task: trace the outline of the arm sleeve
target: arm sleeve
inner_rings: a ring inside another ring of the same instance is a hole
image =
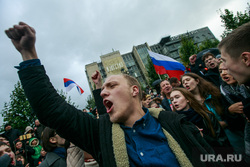
[[[10,165],[11,161],[11,159],[8,154],[4,154],[4,155],[0,157],[0,161],[1,167],[8,167]]]
[[[106,113],[106,109],[104,105],[103,104],[103,100],[101,96],[100,97],[101,89],[97,89],[93,91],[93,94],[96,105],[99,115],[105,114]]]
[[[57,92],[52,85],[47,75],[43,66],[31,66],[33,67],[28,67],[18,72],[25,94],[29,101],[34,111],[42,124],[51,128],[55,129],[60,136],[73,143],[84,150],[88,152],[93,154],[93,156],[97,155],[96,151],[99,149],[99,144],[98,125],[99,123],[97,119],[93,119],[90,115],[81,111],[77,109],[73,106],[67,103]]]

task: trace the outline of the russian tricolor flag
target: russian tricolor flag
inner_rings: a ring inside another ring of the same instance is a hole
[[[84,93],[83,89],[72,80],[71,79],[63,78],[64,82],[64,85],[66,89],[66,92],[69,92],[73,87],[77,87],[77,89],[81,96],[82,93]]]
[[[156,73],[160,75],[164,74],[168,74],[169,77],[175,77],[179,79],[180,79],[180,76],[184,74],[185,68],[186,67],[179,62],[175,60],[174,59],[167,56],[162,55],[148,50],[149,55],[154,65],[154,67],[156,71]]]

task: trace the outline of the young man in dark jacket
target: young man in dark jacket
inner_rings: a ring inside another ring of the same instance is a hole
[[[41,143],[41,135],[42,133],[45,128],[45,126],[41,124],[39,120],[37,118],[35,121],[35,125],[34,130],[36,138],[38,138],[38,139]]]
[[[237,28],[219,43],[218,47],[221,52],[221,57],[224,66],[233,77],[237,80],[239,84],[244,84],[246,87],[248,92],[250,93],[250,47],[249,43],[250,39],[250,22],[244,24]],[[243,107],[243,111],[248,121],[245,128],[245,137],[244,135],[245,141],[245,160],[249,165],[250,163],[250,96],[242,100]]]
[[[8,140],[9,140],[10,145],[12,150],[15,150],[15,146],[14,141],[18,139],[20,137],[18,136],[24,135],[17,129],[13,129],[11,125],[12,124],[7,123],[7,125],[6,123],[4,127],[5,133],[2,135]]]
[[[41,137],[42,143],[42,145],[43,149],[47,152],[45,158],[41,163],[39,166],[42,167],[65,167],[67,166],[66,161],[66,154],[65,143],[65,139],[61,137],[57,134],[55,130],[48,127],[46,127],[43,132],[42,139]]]
[[[99,119],[92,118],[89,114],[85,113],[66,103],[56,91],[50,82],[48,77],[45,73],[43,66],[41,66],[35,48],[35,30],[27,24],[21,22],[18,24],[6,31],[6,33],[16,48],[21,54],[24,60],[19,67],[19,76],[27,97],[32,107],[42,124],[55,129],[58,134],[91,154],[98,162],[100,166],[162,166],[202,166],[216,166],[215,162],[202,162],[200,156],[214,153],[210,146],[205,141],[197,128],[189,122],[184,121],[183,116],[173,112],[161,111],[164,109],[143,110],[141,104],[141,92],[140,85],[136,79],[127,75],[115,75],[108,77],[102,87],[101,95],[105,107],[108,114],[101,115]]]
[[[205,79],[213,84],[217,87],[219,88],[221,83],[220,74],[219,75],[218,65],[219,65],[218,61],[214,55],[215,54],[209,53],[207,53],[202,56],[202,60],[207,68],[208,69],[204,76],[204,80]]]

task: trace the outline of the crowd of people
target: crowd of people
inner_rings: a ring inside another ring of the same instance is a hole
[[[71,167],[92,166],[97,167],[100,165],[96,162],[91,155],[77,147],[72,143],[70,143],[64,139],[59,136],[54,129],[49,128],[42,125],[38,119],[34,120],[35,125],[33,128],[30,126],[26,126],[24,134],[17,129],[13,129],[10,123],[5,124],[4,128],[5,132],[0,135],[0,167],[10,167],[14,166],[19,167],[36,167],[38,166],[47,167],[51,166],[56,167],[62,167],[66,166]],[[98,115],[91,114],[91,110],[93,113],[95,109],[88,110],[85,109],[82,111],[87,113],[96,119],[98,119]]]
[[[41,160],[40,166],[87,166],[86,162],[90,162],[97,166],[211,166],[250,166],[250,113],[250,50],[249,46],[250,34],[250,23],[242,25],[222,40],[218,46],[221,55],[217,56],[209,52],[205,53],[202,57],[206,70],[201,69],[201,65],[195,65],[197,56],[193,55],[189,58],[191,67],[180,79],[172,78],[162,80],[159,84],[160,90],[154,90],[148,86],[143,92],[139,83],[135,78],[125,74],[108,76],[103,84],[100,73],[96,71],[91,77],[96,89],[92,92],[97,106],[92,114],[85,110],[81,111],[66,103],[55,90],[38,58],[35,47],[35,30],[25,23],[21,22],[6,31],[7,36],[11,39],[13,44],[21,54],[24,61],[19,66],[19,76],[26,95],[37,117],[46,127],[41,135],[31,133],[41,131],[37,128],[27,127],[25,132],[33,134],[24,152],[20,150],[26,143],[16,140],[21,134],[9,125],[5,126],[5,136],[0,144],[0,160],[10,157],[8,163],[13,166],[20,161],[29,161],[29,165],[38,165]],[[205,160],[204,156],[211,156]]]
[[[44,150],[41,145],[41,141],[42,133],[45,127],[41,124],[40,123],[38,119],[35,120],[35,127],[27,126],[23,135],[18,129],[13,129],[10,123],[5,124],[4,129],[4,133],[0,135],[0,154],[1,152],[0,163],[1,165],[6,163],[7,165],[10,161],[10,164],[14,166],[25,167],[34,167],[39,165],[43,160],[46,154]],[[10,154],[8,155],[15,155],[10,157],[8,158],[10,159],[2,158],[2,156],[5,150]]]

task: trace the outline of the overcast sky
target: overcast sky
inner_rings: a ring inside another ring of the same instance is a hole
[[[64,89],[63,78],[68,78],[73,80],[83,88],[85,93],[80,96],[75,88],[68,93],[74,103],[78,104],[80,109],[84,108],[86,104],[86,99],[90,92],[85,72],[85,65],[96,61],[99,62],[102,54],[112,53],[112,49],[117,50],[122,54],[132,51],[132,47],[146,42],[150,45],[158,43],[162,37],[169,35],[173,36],[207,26],[208,26],[217,39],[221,40],[220,36],[224,30],[219,15],[219,10],[229,9],[232,11],[242,11],[246,10],[248,0],[192,0],[188,1],[184,0],[124,0],[122,1],[114,0],[31,0],[0,0],[0,81],[1,85],[0,102],[0,110],[2,110],[5,102],[9,102],[10,98],[10,93],[14,90],[14,86],[18,80],[17,69],[13,68],[22,61],[20,54],[15,49],[10,41],[5,34],[4,31],[20,21],[25,22],[34,27],[37,33],[36,47],[38,55],[46,69],[51,81],[56,89]],[[0,126],[4,123],[0,116]]]

